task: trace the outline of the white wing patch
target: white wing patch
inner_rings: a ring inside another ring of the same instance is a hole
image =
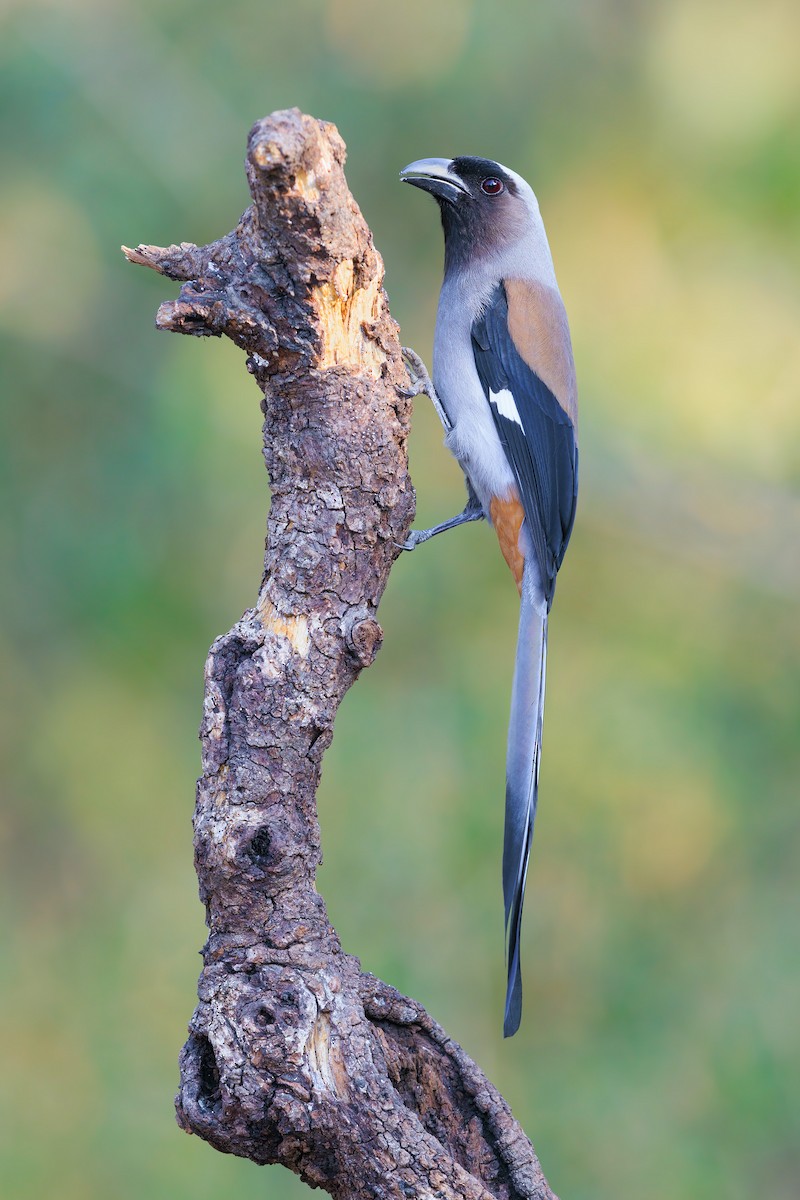
[[[489,393],[491,402],[495,405],[500,415],[522,427],[522,422],[518,412],[514,397],[509,389],[503,389],[498,392],[490,391]]]

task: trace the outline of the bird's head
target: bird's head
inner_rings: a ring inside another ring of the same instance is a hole
[[[475,258],[505,256],[522,242],[546,242],[537,200],[529,184],[515,172],[492,160],[477,157],[463,156],[452,159],[436,158],[421,159],[410,164],[399,173],[401,180],[431,193],[439,204],[445,236],[447,266],[452,267]]]

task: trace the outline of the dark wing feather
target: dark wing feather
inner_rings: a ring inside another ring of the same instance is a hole
[[[574,522],[578,481],[578,452],[575,430],[569,417],[551,391],[519,355],[509,334],[507,297],[501,283],[496,289],[487,307],[472,329],[472,341],[477,370],[493,415],[500,439],[515,475],[549,608],[553,597],[556,575],[564,556]],[[489,394],[507,390],[512,394],[522,425],[502,415]]]

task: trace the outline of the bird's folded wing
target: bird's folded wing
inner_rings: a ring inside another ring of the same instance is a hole
[[[552,601],[556,576],[568,543],[574,521],[578,479],[578,454],[574,415],[574,377],[568,333],[565,347],[554,346],[547,341],[548,327],[541,322],[538,344],[526,344],[519,330],[532,327],[524,325],[519,284],[499,285],[472,329],[472,342],[476,365],[503,446],[516,479],[549,608]],[[542,374],[568,381],[560,400],[543,380]],[[541,374],[534,369],[537,354],[541,356]],[[558,372],[559,356],[569,356]],[[513,309],[509,315],[509,292]],[[530,296],[531,306],[537,297]]]

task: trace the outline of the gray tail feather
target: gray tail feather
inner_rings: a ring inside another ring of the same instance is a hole
[[[526,570],[523,580],[519,629],[515,665],[508,741],[503,870],[508,979],[504,1023],[504,1037],[511,1037],[520,1025],[522,995],[520,961],[520,940],[522,911],[537,802],[545,685],[547,626],[547,607],[536,579]]]

